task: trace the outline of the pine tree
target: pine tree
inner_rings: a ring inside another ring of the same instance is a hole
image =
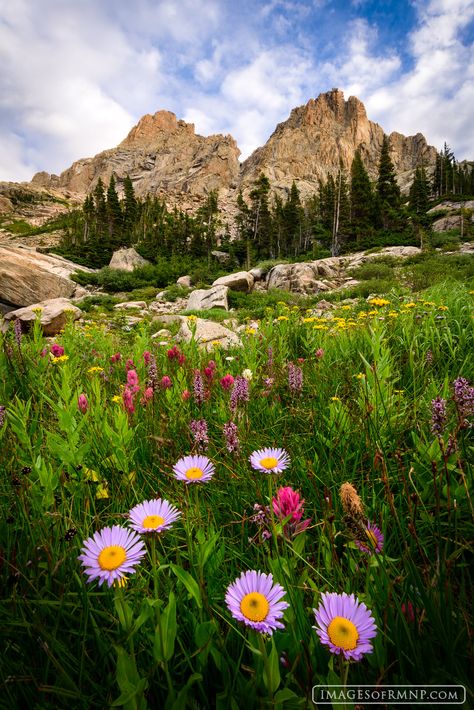
[[[106,200],[107,217],[108,233],[110,245],[113,250],[123,245],[122,234],[122,211],[117,192],[115,179],[113,173],[110,178],[109,185],[107,191],[107,202]]]
[[[331,255],[335,256],[339,255],[342,244],[349,232],[350,226],[350,205],[348,193],[347,180],[341,166],[334,182],[334,203],[331,236]]]
[[[414,179],[409,192],[409,209],[415,214],[420,216],[425,215],[429,204],[429,183],[424,167],[418,167],[415,172]]]
[[[288,198],[281,211],[282,240],[285,246],[284,256],[297,256],[303,252],[305,246],[303,242],[303,231],[304,211],[301,203],[299,191],[294,181],[293,181]]]
[[[133,242],[133,230],[138,217],[138,203],[135,195],[132,181],[128,173],[123,182],[124,191],[123,208],[123,243],[129,247]]]
[[[270,183],[268,178],[262,173],[256,182],[254,188],[250,193],[251,204],[250,216],[252,227],[252,239],[256,249],[257,257],[261,259],[270,258],[274,258],[275,254],[274,246],[272,218],[269,206],[269,201]]]
[[[351,167],[350,199],[351,213],[351,230],[357,241],[369,232],[373,232],[373,202],[374,198],[370,180],[361,158],[360,152],[358,149],[354,156]]]
[[[390,148],[388,137],[384,134],[381,152],[376,190],[379,206],[379,218],[381,223],[384,228],[391,227],[398,218],[397,212],[400,206],[400,189],[397,183],[394,165],[391,159],[389,150]]]

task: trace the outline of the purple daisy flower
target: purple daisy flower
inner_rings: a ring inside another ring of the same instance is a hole
[[[214,474],[215,470],[213,463],[206,456],[200,455],[189,455],[179,459],[173,469],[176,479],[184,481],[186,484],[208,482]]]
[[[369,640],[377,635],[377,630],[373,616],[364,603],[359,602],[353,594],[349,595],[345,593],[340,594],[327,592],[322,594],[322,598],[318,609],[313,609],[317,626],[314,627],[322,643],[328,646],[331,652],[338,655],[342,653],[347,660],[360,660],[365,653],[372,653],[373,647]]]
[[[369,554],[379,553],[383,550],[384,542],[384,536],[381,530],[375,525],[368,520],[365,529],[365,536],[361,539],[355,540],[355,544],[360,550]]]
[[[159,533],[170,528],[175,521],[181,516],[181,512],[166,500],[158,499],[144,501],[132,508],[129,512],[129,516],[131,523],[131,527],[137,532],[141,534],[154,533]]]
[[[283,615],[283,611],[289,606],[287,602],[281,600],[286,591],[278,584],[273,584],[272,574],[266,574],[259,571],[248,571],[242,573],[227,589],[225,601],[233,617],[260,632],[272,635],[274,630],[284,628],[284,626],[279,620]]]
[[[290,462],[289,456],[284,449],[276,448],[267,448],[255,451],[254,451],[249,458],[250,463],[254,469],[268,473],[279,473],[286,469]]]
[[[93,536],[84,541],[81,555],[77,558],[82,562],[85,573],[88,577],[88,583],[98,578],[100,587],[106,581],[109,587],[123,579],[126,574],[134,573],[136,567],[145,553],[145,547],[143,541],[137,534],[117,525],[96,531]]]

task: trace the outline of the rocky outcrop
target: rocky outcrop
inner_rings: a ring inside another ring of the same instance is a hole
[[[239,291],[247,293],[251,291],[254,284],[254,278],[250,272],[242,271],[218,278],[213,282],[213,286],[218,286],[223,285],[234,291]]]
[[[187,303],[187,310],[208,310],[214,308],[220,308],[228,310],[228,287],[220,284],[209,289],[198,289],[190,293]]]
[[[333,279],[337,277],[338,273],[338,262],[323,259],[318,261],[293,264],[280,264],[272,268],[267,277],[266,285],[268,289],[281,289],[303,294],[314,293],[321,291],[326,291],[337,284],[327,284],[320,279],[326,278]]]
[[[78,307],[74,305],[67,298],[55,298],[38,302],[27,307],[8,312],[4,317],[4,322],[3,331],[8,326],[9,322],[14,322],[17,320],[21,322],[23,330],[28,330],[37,318],[39,318],[44,335],[49,336],[53,336],[59,333],[65,326],[68,320],[76,320],[80,318],[82,312]]]
[[[136,268],[142,267],[151,263],[142,257],[134,248],[123,248],[113,253],[109,265],[110,268],[124,271],[131,272]]]
[[[89,271],[94,271],[78,265],[59,256],[42,254],[32,249],[0,245],[0,300],[18,306],[27,306],[50,298],[79,298],[87,293],[83,288],[70,279],[71,274],[78,269]]]
[[[35,175],[32,182],[37,186],[58,188],[84,194],[92,190],[100,177],[106,184],[114,173],[120,190],[122,179],[129,175],[133,182],[135,192],[139,197],[148,194],[174,194],[178,193],[202,195],[216,189],[226,189],[237,182],[239,171],[239,150],[235,141],[231,136],[213,135],[206,137],[195,134],[193,125],[180,120],[170,111],[159,111],[153,115],[146,114],[116,148],[104,151],[92,158],[78,160],[59,176],[47,176],[43,173]]]
[[[420,253],[420,248],[409,246],[396,246],[382,249],[378,252],[367,254],[360,252],[345,256],[333,257],[307,262],[292,264],[279,264],[272,268],[266,278],[266,289],[281,289],[301,294],[310,294],[337,289],[346,288],[357,284],[358,282],[348,278],[347,274],[348,270],[353,269],[373,259],[383,256],[392,256],[396,258],[406,258]]]
[[[262,172],[268,177],[273,188],[288,192],[294,180],[303,196],[314,194],[318,187],[318,180],[325,180],[329,174],[335,175],[341,165],[348,175],[356,149],[360,149],[362,159],[372,179],[376,177],[384,132],[381,126],[369,120],[363,103],[355,97],[350,97],[346,102],[342,91],[335,89],[329,92],[320,94],[317,99],[310,99],[306,105],[293,109],[287,121],[280,123],[264,146],[256,150],[242,165],[241,186],[249,189]],[[434,164],[436,157],[436,149],[428,145],[421,133],[408,137],[395,132],[389,135],[392,159],[402,188],[406,188],[410,183],[414,169],[422,164],[428,167]]]
[[[231,347],[237,347],[241,346],[240,338],[232,331],[220,324],[213,321],[198,318],[192,322],[192,328],[189,320],[182,320],[180,328],[176,337],[176,342],[189,342],[194,338],[195,342],[203,349],[210,350],[217,344],[225,349]]]

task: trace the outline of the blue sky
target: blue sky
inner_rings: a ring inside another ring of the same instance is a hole
[[[430,143],[440,148],[446,139],[459,159],[474,159],[474,0],[261,0],[63,0],[0,0],[0,180],[28,180],[37,170],[59,173],[75,160],[117,145],[142,115],[166,108],[195,125],[197,134],[232,133],[245,157],[266,141],[278,122],[285,120],[293,108],[335,86],[365,102],[369,117],[389,132],[395,130],[408,135],[422,131]]]

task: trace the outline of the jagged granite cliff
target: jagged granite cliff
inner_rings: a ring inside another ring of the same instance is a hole
[[[117,147],[100,153],[94,157],[77,161],[59,176],[37,173],[32,180],[32,185],[84,194],[93,189],[100,176],[106,184],[114,172],[119,186],[128,173],[133,181],[137,195],[162,194],[179,204],[181,200],[187,207],[211,190],[218,189],[221,198],[233,198],[237,188],[247,191],[262,172],[268,176],[274,190],[287,191],[294,179],[303,196],[314,193],[318,186],[318,180],[336,173],[340,165],[348,172],[356,150],[360,149],[363,160],[372,178],[376,177],[384,132],[382,127],[368,119],[363,103],[354,96],[345,101],[342,91],[334,89],[293,110],[286,121],[279,124],[264,146],[258,148],[241,166],[238,159],[240,152],[232,136],[215,135],[204,137],[195,134],[194,126],[176,118],[173,113],[166,111],[144,116]],[[422,133],[407,137],[393,131],[389,136],[392,157],[401,187],[407,190],[417,165],[432,166],[436,158],[436,149],[428,145]]]
[[[59,176],[37,173],[32,180],[33,185],[85,194],[93,189],[100,176],[106,184],[113,172],[119,184],[128,173],[133,181],[136,194],[140,196],[148,194],[188,193],[192,195],[203,195],[215,189],[224,190],[237,184],[240,169],[239,158],[240,152],[235,141],[231,136],[215,135],[204,137],[195,134],[193,125],[177,119],[173,112],[159,111],[152,115],[146,114],[116,148],[104,151],[92,158],[78,160]]]
[[[288,189],[294,179],[302,193],[314,193],[320,179],[325,180],[329,174],[335,174],[341,165],[348,174],[356,150],[360,149],[362,159],[372,179],[376,178],[384,131],[380,125],[369,120],[363,103],[355,97],[350,97],[346,102],[342,91],[335,89],[329,92],[320,94],[317,99],[310,99],[306,105],[293,109],[287,121],[280,123],[264,146],[258,149],[242,164],[241,183],[243,187],[251,185],[262,172],[266,174],[274,188]],[[435,148],[428,145],[423,135],[419,133],[414,136],[406,137],[399,133],[394,132],[389,135],[392,158],[400,185],[404,190],[409,186],[415,169],[419,165],[430,166],[434,164],[437,152]]]

